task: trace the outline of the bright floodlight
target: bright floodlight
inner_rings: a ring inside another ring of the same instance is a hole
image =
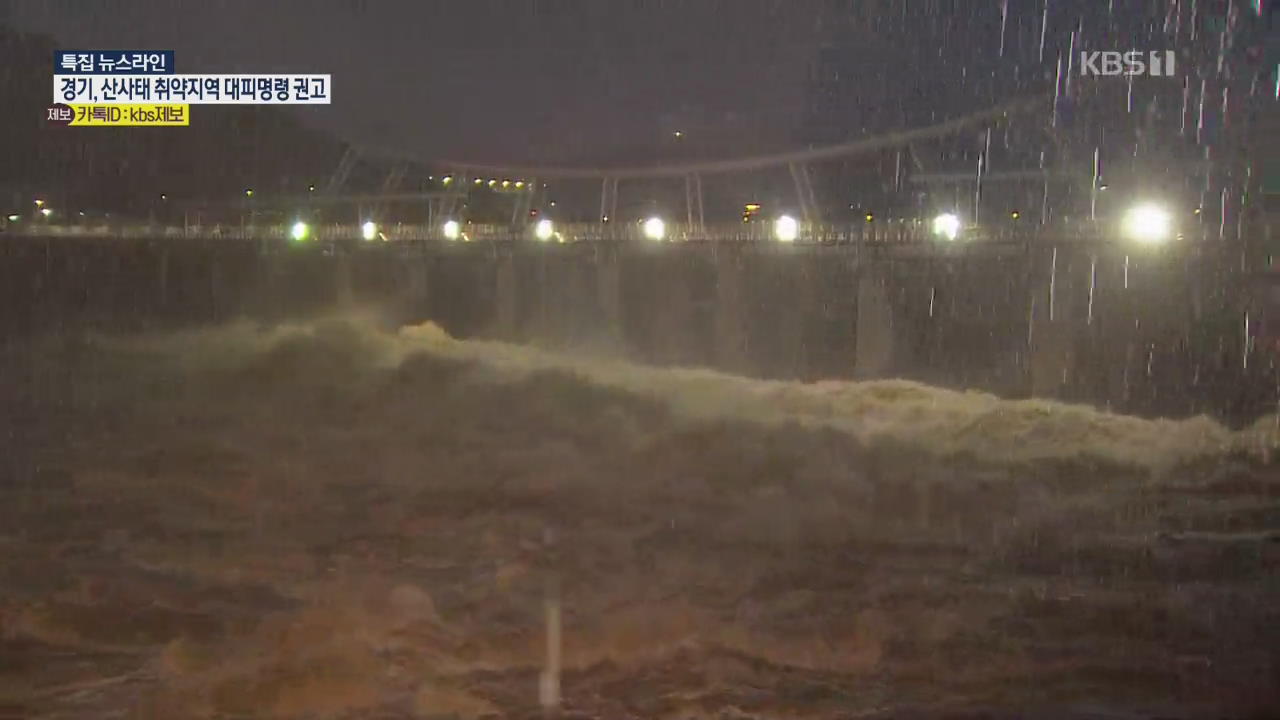
[[[1171,219],[1169,213],[1159,206],[1152,204],[1142,204],[1132,208],[1125,214],[1122,229],[1125,235],[1131,239],[1146,243],[1159,243],[1168,239],[1171,231]]]
[[[646,238],[654,240],[662,240],[665,236],[665,223],[661,218],[655,217],[651,217],[644,222],[643,227],[643,232]]]
[[[367,241],[372,241],[377,237],[378,231],[377,224],[370,220],[363,223],[361,230],[363,239]]]
[[[548,219],[540,219],[535,225],[535,235],[539,240],[546,241],[552,238],[554,233],[554,227],[552,221]]]
[[[932,230],[935,235],[945,238],[949,240],[954,240],[958,236],[960,228],[960,220],[956,215],[949,213],[944,213],[934,218],[932,225]]]
[[[443,226],[443,233],[445,237],[450,240],[455,240],[459,238],[461,229],[459,223],[455,220],[447,220]]]
[[[304,240],[308,237],[310,230],[309,226],[305,222],[299,221],[293,224],[290,234],[295,241],[300,241]]]
[[[789,215],[783,215],[776,219],[774,225],[774,232],[776,239],[782,242],[794,242],[798,235],[798,221]]]

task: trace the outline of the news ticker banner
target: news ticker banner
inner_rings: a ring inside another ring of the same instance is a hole
[[[190,124],[190,105],[249,104],[330,104],[331,75],[324,74],[177,74],[173,51],[145,50],[63,50],[54,52],[53,105],[47,109],[47,120],[52,123],[71,126],[184,126]]]
[[[76,127],[99,126],[188,126],[190,122],[190,105],[138,104],[87,105],[83,104],[70,105],[64,104],[56,104],[48,109],[47,120],[54,124]]]

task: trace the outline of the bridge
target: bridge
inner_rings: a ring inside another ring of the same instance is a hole
[[[1175,217],[1165,236],[1144,244],[1122,232],[1117,218],[1097,212],[1105,185],[1095,176],[1083,180],[1088,212],[1073,219],[1049,211],[1050,188],[1055,181],[1079,187],[1079,178],[1059,168],[991,172],[986,157],[972,176],[915,171],[921,184],[963,187],[972,211],[953,214],[941,230],[935,215],[873,216],[851,223],[824,221],[814,200],[810,165],[888,150],[911,156],[921,144],[965,132],[984,132],[1047,107],[1039,96],[936,125],[838,145],[742,159],[648,167],[502,167],[457,161],[434,161],[446,188],[408,193],[399,186],[408,171],[403,157],[393,163],[379,193],[343,193],[346,176],[372,151],[351,149],[319,193],[273,199],[246,192],[237,223],[10,223],[0,237],[0,270],[6,297],[0,324],[11,338],[59,327],[166,327],[246,316],[277,320],[345,306],[377,305],[402,322],[436,321],[456,336],[542,343],[575,351],[616,352],[651,363],[702,366],[763,377],[817,379],[901,376],[1015,396],[1059,397],[1139,412],[1211,412],[1238,420],[1275,408],[1276,387],[1265,339],[1266,277],[1240,268],[1251,235],[1243,213]],[[761,170],[786,171],[793,187],[799,217],[728,223],[707,222],[702,201],[703,177]],[[556,213],[529,213],[541,179],[599,183],[600,214],[597,222],[559,222]],[[684,184],[684,212],[624,221],[616,216],[620,180],[668,179]],[[462,209],[468,187],[487,176],[530,178],[528,192],[512,193],[509,223],[468,222]],[[982,212],[983,186],[1002,182],[1037,187],[1045,202],[1024,217]],[[269,221],[257,213],[266,208],[347,207],[339,215],[364,222]],[[385,209],[397,202],[428,208],[425,221],[399,222]]]

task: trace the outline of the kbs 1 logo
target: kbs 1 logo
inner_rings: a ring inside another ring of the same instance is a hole
[[[1080,56],[1081,74],[1085,76],[1134,76],[1171,77],[1175,76],[1175,56],[1173,50],[1155,51],[1133,51],[1124,52],[1116,51],[1081,51]]]

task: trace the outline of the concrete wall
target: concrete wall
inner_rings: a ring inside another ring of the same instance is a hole
[[[708,366],[758,377],[811,379],[904,376],[944,385],[985,389],[1012,396],[1061,397],[1151,413],[1215,412],[1241,418],[1274,406],[1275,384],[1257,358],[1245,369],[1240,303],[1217,259],[1193,252],[1131,253],[1065,247],[1019,248],[1001,253],[955,250],[913,255],[850,248],[715,244],[556,245],[484,244],[273,247],[227,242],[7,238],[0,245],[0,332],[9,340],[52,330],[171,328],[247,316],[271,320],[319,312],[347,303],[377,303],[405,323],[432,320],[459,337],[488,337],[567,348],[608,349],[650,363]]]

